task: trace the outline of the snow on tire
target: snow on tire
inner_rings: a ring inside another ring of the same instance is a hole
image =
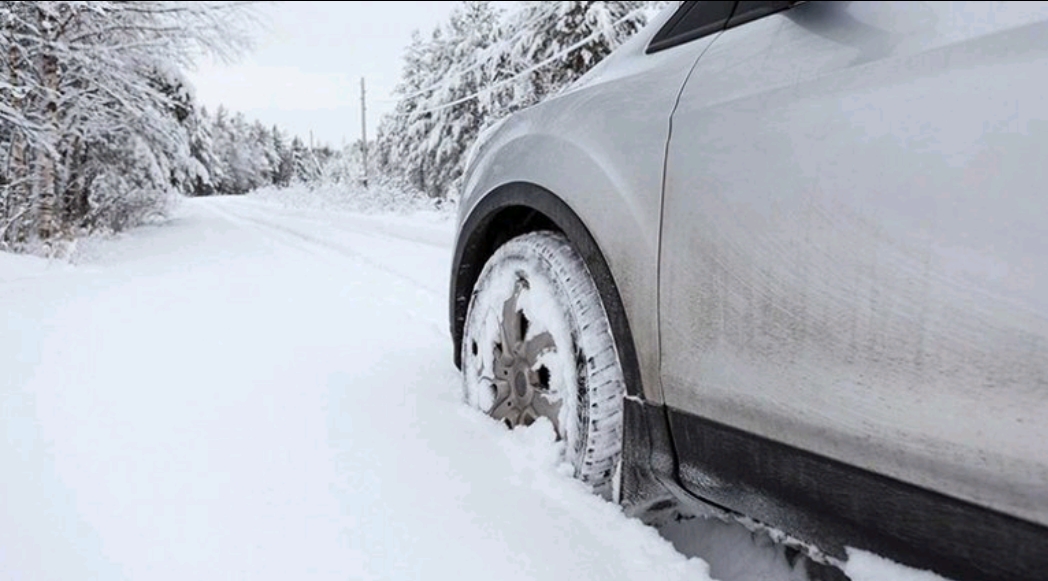
[[[466,317],[462,345],[464,392],[466,402],[513,428],[544,418],[552,423],[559,439],[565,440],[565,460],[574,466],[574,475],[607,499],[617,493],[617,479],[622,443],[622,410],[625,385],[622,369],[604,305],[583,259],[562,234],[544,231],[521,235],[506,242],[487,261],[474,288]]]

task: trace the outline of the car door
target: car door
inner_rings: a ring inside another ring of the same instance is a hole
[[[885,484],[875,474],[1048,526],[1048,246],[1046,204],[1048,133],[1048,9],[1038,3],[808,2],[740,24],[731,22],[699,60],[678,100],[667,156],[659,275],[661,375],[684,486],[729,506],[747,505],[760,516],[763,495],[794,496],[786,502],[818,504],[836,495],[842,510],[878,510],[862,502],[855,482]]]

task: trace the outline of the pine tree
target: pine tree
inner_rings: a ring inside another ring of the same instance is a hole
[[[392,113],[381,121],[377,140],[377,160],[379,168],[432,197],[443,198],[457,191],[466,153],[480,131],[510,113],[542,101],[577,80],[644,24],[653,3],[636,1],[589,1],[525,2],[505,17],[490,2],[466,2],[427,40],[416,33],[405,53],[401,82],[396,91],[401,97]]]
[[[279,162],[278,156],[274,147],[272,134],[268,128],[257,120],[250,126],[250,149],[254,163],[254,169],[251,189],[274,183],[273,178],[276,172]]]
[[[499,96],[500,116],[539,102],[574,82],[644,25],[647,18],[644,8],[651,3],[639,1],[587,1],[551,2],[531,1],[522,3],[520,10],[512,15],[502,32],[502,36],[509,39],[498,59],[491,62],[498,67],[499,78],[518,78],[518,82],[507,84],[508,89]],[[522,76],[521,72],[543,63],[549,63]]]
[[[193,162],[190,173],[188,186],[184,191],[188,196],[208,196],[216,193],[216,184],[220,179],[221,164],[214,150],[212,131],[212,122],[205,108],[201,107],[192,115],[189,127],[189,139],[190,155]]]
[[[482,105],[473,99],[456,102],[481,90],[491,81],[484,67],[460,68],[463,63],[470,63],[494,43],[498,29],[499,12],[489,1],[466,2],[453,13],[447,25],[434,31],[431,38],[424,42],[419,35],[415,35],[405,58],[404,79],[397,91],[407,96],[399,103],[393,118],[381,125],[378,143],[380,164],[387,170],[395,169],[417,188],[432,197],[444,198],[461,175],[461,160],[473,137],[484,123],[485,115]],[[435,85],[436,89],[414,96],[419,89]]]
[[[216,194],[227,195],[235,193],[235,176],[233,171],[231,158],[236,147],[236,141],[232,133],[228,110],[221,104],[216,111],[211,131],[215,159],[211,169]]]
[[[413,95],[420,90],[437,82],[433,70],[428,67],[429,45],[417,30],[413,32],[411,42],[405,51],[401,83],[396,87],[396,92],[405,96],[398,100],[393,113],[382,118],[377,132],[375,153],[376,163],[380,171],[387,175],[399,177],[418,191],[425,191],[425,177],[418,143],[409,141],[407,137],[410,120],[420,109],[420,99]]]
[[[292,141],[290,151],[290,157],[293,169],[293,174],[292,181],[297,182],[307,182],[315,180],[318,174],[317,169],[313,155],[298,136],[295,136]]]
[[[294,173],[294,162],[291,150],[288,146],[282,133],[278,127],[274,125],[271,132],[273,141],[272,148],[276,155],[276,169],[273,175],[272,181],[274,185],[285,187],[291,184]]]

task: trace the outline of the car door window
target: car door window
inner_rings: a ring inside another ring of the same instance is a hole
[[[731,18],[737,2],[731,1],[695,1],[684,3],[659,31],[648,46],[647,53],[659,51],[691,41],[724,29]]]

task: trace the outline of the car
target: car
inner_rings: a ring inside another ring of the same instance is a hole
[[[955,579],[1043,579],[1048,563],[1048,5],[1035,2],[737,2],[676,2],[566,91],[508,118],[479,137],[466,163],[450,285],[450,325],[466,402],[510,426],[550,423],[578,477],[637,517],[671,510],[721,515],[767,529],[825,562],[842,565],[853,547]]]

